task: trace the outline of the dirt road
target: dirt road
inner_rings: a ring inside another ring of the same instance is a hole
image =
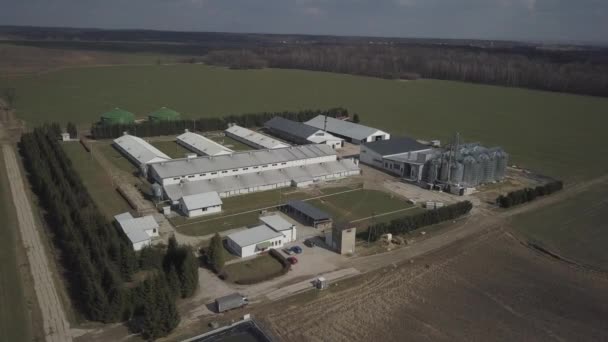
[[[35,290],[42,314],[45,340],[51,342],[58,342],[71,341],[70,328],[56,289],[40,235],[39,230],[33,215],[32,208],[27,197],[22,176],[14,150],[10,145],[2,145],[5,160],[7,176],[11,181],[11,192],[16,209],[21,237],[24,244],[31,269]]]

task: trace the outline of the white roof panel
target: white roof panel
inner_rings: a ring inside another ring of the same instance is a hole
[[[181,200],[184,204],[187,210],[193,210],[215,206],[221,205],[223,203],[217,192],[213,191],[209,192],[200,193],[192,195],[183,196]]]
[[[237,125],[234,125],[225,130],[225,132],[232,134],[267,149],[273,149],[289,147],[290,145],[288,144],[268,136],[251,130]]]
[[[171,158],[144,140],[138,137],[130,135],[124,135],[114,140],[114,144],[120,147],[123,151],[127,153],[135,159],[141,164],[147,164],[147,163],[165,160],[170,160]]]
[[[358,140],[363,140],[370,136],[376,134],[377,132],[389,134],[374,128],[331,117],[327,117],[326,131],[343,136]],[[326,117],[323,115],[319,115],[314,118],[304,123],[306,124],[320,129],[324,129]]]
[[[234,151],[216,142],[201,135],[191,132],[187,132],[182,134],[177,137],[177,140],[186,147],[194,152],[205,155],[214,156],[220,155],[229,154],[233,153]]]
[[[200,173],[216,172],[246,167],[262,166],[262,165],[292,161],[308,158],[336,155],[336,152],[330,147],[326,145],[304,145],[278,149],[260,150],[237,152],[230,155],[210,156],[205,156],[187,159],[188,158],[169,160],[165,162],[151,164],[151,168],[162,178],[167,178],[178,177]]]
[[[294,225],[277,214],[272,214],[274,215],[269,215],[260,217],[260,220],[265,224],[276,231],[281,231],[288,230],[292,229]]]
[[[282,233],[277,232],[265,225],[261,225],[234,233],[227,236],[229,238],[241,247],[244,247],[264,242],[274,238],[283,236]]]
[[[157,229],[160,227],[152,215],[137,218],[133,218],[130,213],[124,213],[115,216],[116,220],[122,229],[129,239],[133,244],[144,241],[149,240],[150,236],[146,232],[146,230]]]

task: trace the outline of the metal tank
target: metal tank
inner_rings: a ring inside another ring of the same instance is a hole
[[[459,184],[463,182],[464,167],[462,163],[458,162],[454,162],[452,166],[451,167],[451,172],[450,177],[451,183],[455,184]]]
[[[424,164],[426,165],[424,167],[425,181],[428,183],[435,183],[437,180],[439,176],[440,160],[436,159],[433,159]]]
[[[471,186],[476,186],[480,184],[482,182],[483,178],[483,166],[482,162],[479,157],[476,157],[476,162],[473,166],[473,173],[472,182]]]
[[[440,181],[447,182],[449,181],[448,176],[449,178],[449,167],[448,156],[446,155],[445,154],[442,163],[441,161],[440,172],[439,177]]]
[[[486,183],[488,180],[488,176],[490,160],[489,156],[484,153],[479,155],[478,160],[481,166],[481,173],[479,179],[478,179],[480,183]]]
[[[503,180],[506,174],[506,170],[508,163],[509,156],[506,152],[502,151],[499,152],[501,153],[497,156],[496,163],[495,180],[499,181]]]
[[[475,174],[474,167],[475,169],[475,164],[477,164],[477,160],[472,156],[468,155],[463,160],[464,169],[463,176],[463,184],[469,186],[474,186],[475,184]]]

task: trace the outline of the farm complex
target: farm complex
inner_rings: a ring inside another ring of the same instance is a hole
[[[608,335],[595,315],[574,310],[564,317],[562,307],[577,308],[568,295],[571,291],[595,313],[607,313],[601,238],[590,242],[588,236],[602,236],[605,178],[587,180],[594,171],[584,170],[588,155],[567,152],[563,146],[598,147],[585,135],[573,140],[530,114],[526,125],[502,126],[506,117],[520,112],[519,99],[533,96],[516,89],[504,89],[430,80],[398,81],[292,70],[231,70],[200,65],[194,59],[191,65],[164,63],[124,71],[142,95],[125,93],[123,100],[108,86],[108,95],[83,95],[77,81],[49,92],[71,89],[74,98],[97,99],[76,109],[66,106],[67,122],[36,127],[0,126],[1,140],[22,129],[18,153],[1,152],[10,175],[0,188],[19,200],[13,203],[17,217],[6,216],[31,246],[20,265],[50,263],[49,270],[32,276],[44,288],[32,297],[55,306],[52,311],[31,314],[44,316],[46,340],[102,341],[161,337],[182,341],[198,334],[200,339],[240,330],[239,322],[252,322],[260,341],[333,341],[421,339],[446,340],[492,340],[495,334],[479,328],[474,322],[492,320],[503,322],[495,336],[523,339],[540,336],[544,339],[592,339]],[[181,81],[210,95],[205,101],[168,88],[165,95],[149,87]],[[247,96],[232,103],[216,93],[217,89],[241,89],[241,81],[254,91],[257,103]],[[563,96],[540,93],[537,108],[547,104],[563,121]],[[96,74],[102,84],[107,77],[118,78],[114,66],[82,71]],[[31,236],[37,231],[45,244],[57,249],[47,256]],[[501,90],[506,94],[503,103],[494,107],[475,103],[480,98],[499,103]],[[24,100],[23,117],[29,120],[36,107]],[[317,85],[320,93],[308,99],[301,91]],[[25,216],[29,196],[40,209]],[[488,109],[496,111],[496,122],[483,119]],[[73,301],[76,312],[55,310]],[[543,175],[544,171],[558,178],[567,173],[567,188],[559,179]],[[470,305],[478,306],[485,317],[470,312]],[[53,79],[56,71],[31,78]],[[437,106],[444,93],[449,105]],[[548,148],[548,136],[560,147]],[[257,83],[277,93],[265,94]],[[573,237],[572,225],[584,230]],[[58,281],[67,272],[65,289]],[[296,80],[290,85],[281,82],[284,78]],[[585,215],[585,220],[564,217]],[[589,194],[596,203],[587,206]],[[550,297],[540,289],[555,291]],[[47,290],[54,285],[59,295]],[[160,327],[161,333],[144,326]],[[582,106],[582,98],[571,99]]]

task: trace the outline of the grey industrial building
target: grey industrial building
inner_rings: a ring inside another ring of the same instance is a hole
[[[266,122],[264,126],[270,133],[282,139],[287,140],[296,144],[325,144],[335,149],[340,148],[344,146],[344,139],[336,137],[320,129],[300,122],[294,121],[277,116]]]
[[[282,205],[279,209],[299,221],[306,225],[321,229],[328,229],[332,227],[333,221],[332,217],[327,213],[306,202],[298,200],[289,200],[286,204]]]
[[[438,184],[448,184],[460,188],[472,188],[481,184],[504,180],[509,155],[501,147],[486,148],[477,143],[462,144],[445,149],[435,148],[422,144],[411,138],[402,137],[384,141],[369,143],[361,145],[360,162],[378,168],[412,182],[431,185]]]

